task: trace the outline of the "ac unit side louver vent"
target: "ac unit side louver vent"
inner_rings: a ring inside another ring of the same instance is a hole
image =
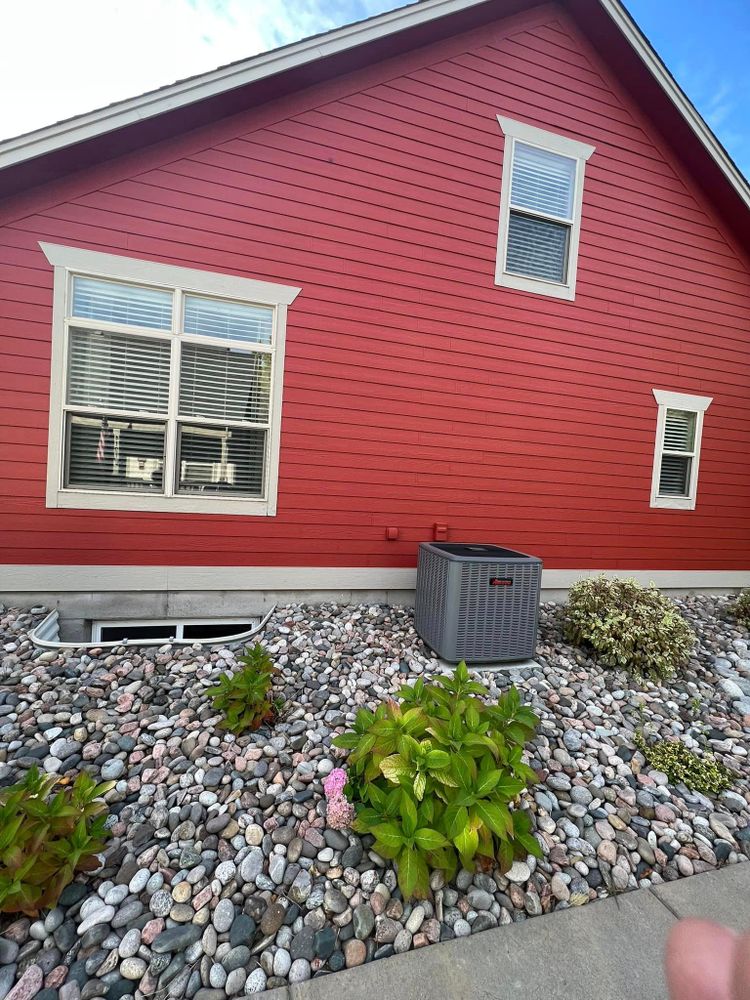
[[[415,627],[422,639],[445,660],[453,663],[464,659],[471,664],[515,661],[532,657],[536,647],[542,564],[539,558],[491,544],[469,543],[422,543],[419,550],[415,610]]]

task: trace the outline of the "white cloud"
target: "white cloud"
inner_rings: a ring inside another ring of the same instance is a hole
[[[105,105],[336,26],[399,5],[399,0],[226,0],[24,0],[12,4],[5,0],[0,49],[0,138],[10,137]]]

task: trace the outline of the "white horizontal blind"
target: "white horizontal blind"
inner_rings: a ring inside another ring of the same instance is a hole
[[[568,226],[511,211],[509,219],[506,268],[509,272],[561,282],[566,281],[568,239],[570,230]]]
[[[71,327],[69,334],[69,346],[67,402],[72,405],[134,412],[167,413],[169,395],[170,345],[168,341],[97,330],[82,329]]]
[[[180,416],[266,423],[269,418],[271,355],[186,343],[182,346],[181,357],[179,409]]]
[[[510,273],[562,283],[566,282],[575,193],[577,163],[575,159],[516,141],[513,145],[505,270]]]
[[[250,343],[271,344],[274,312],[272,308],[240,303],[235,303],[190,295],[186,295],[184,307],[184,329],[186,333],[218,338],[245,341]]]
[[[516,142],[514,148],[511,194],[511,207],[525,208],[566,221],[572,221],[577,163],[575,159],[535,147]]]
[[[68,412],[66,428],[66,487],[102,490],[163,492],[163,477],[165,434],[165,424],[161,423],[102,416],[93,417]]]
[[[659,487],[659,495],[686,497],[690,495],[691,476],[694,453],[697,414],[694,412],[667,408],[665,417],[663,451],[660,468]]]
[[[179,428],[176,491],[182,494],[218,494],[257,497],[263,496],[266,430],[181,424]]]
[[[170,330],[172,323],[173,292],[86,277],[76,276],[73,280],[72,315],[76,317],[144,328]]]

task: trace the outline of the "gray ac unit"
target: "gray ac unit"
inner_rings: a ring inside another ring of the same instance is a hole
[[[420,637],[440,656],[451,663],[465,660],[470,664],[500,662],[527,659],[535,655],[541,582],[542,562],[539,558],[491,544],[471,543],[421,543],[419,549],[415,610],[415,626]]]

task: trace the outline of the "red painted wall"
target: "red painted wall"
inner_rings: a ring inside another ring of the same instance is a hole
[[[0,208],[0,362],[3,372],[0,400],[0,563],[410,566],[436,520],[450,525],[450,537],[499,541],[541,555],[549,567],[736,569],[750,566],[750,265],[666,145],[562,11],[546,7],[339,79],[129,157],[93,168]],[[289,312],[277,518],[46,510],[44,502],[53,274],[36,243],[41,240],[298,285],[304,290]],[[571,303],[494,286],[494,267],[503,143],[497,113],[592,143],[598,148],[587,166],[576,301]],[[697,510],[691,512],[649,509],[656,411],[652,387],[714,396],[705,420]],[[386,542],[385,527],[400,526],[400,541]]]

